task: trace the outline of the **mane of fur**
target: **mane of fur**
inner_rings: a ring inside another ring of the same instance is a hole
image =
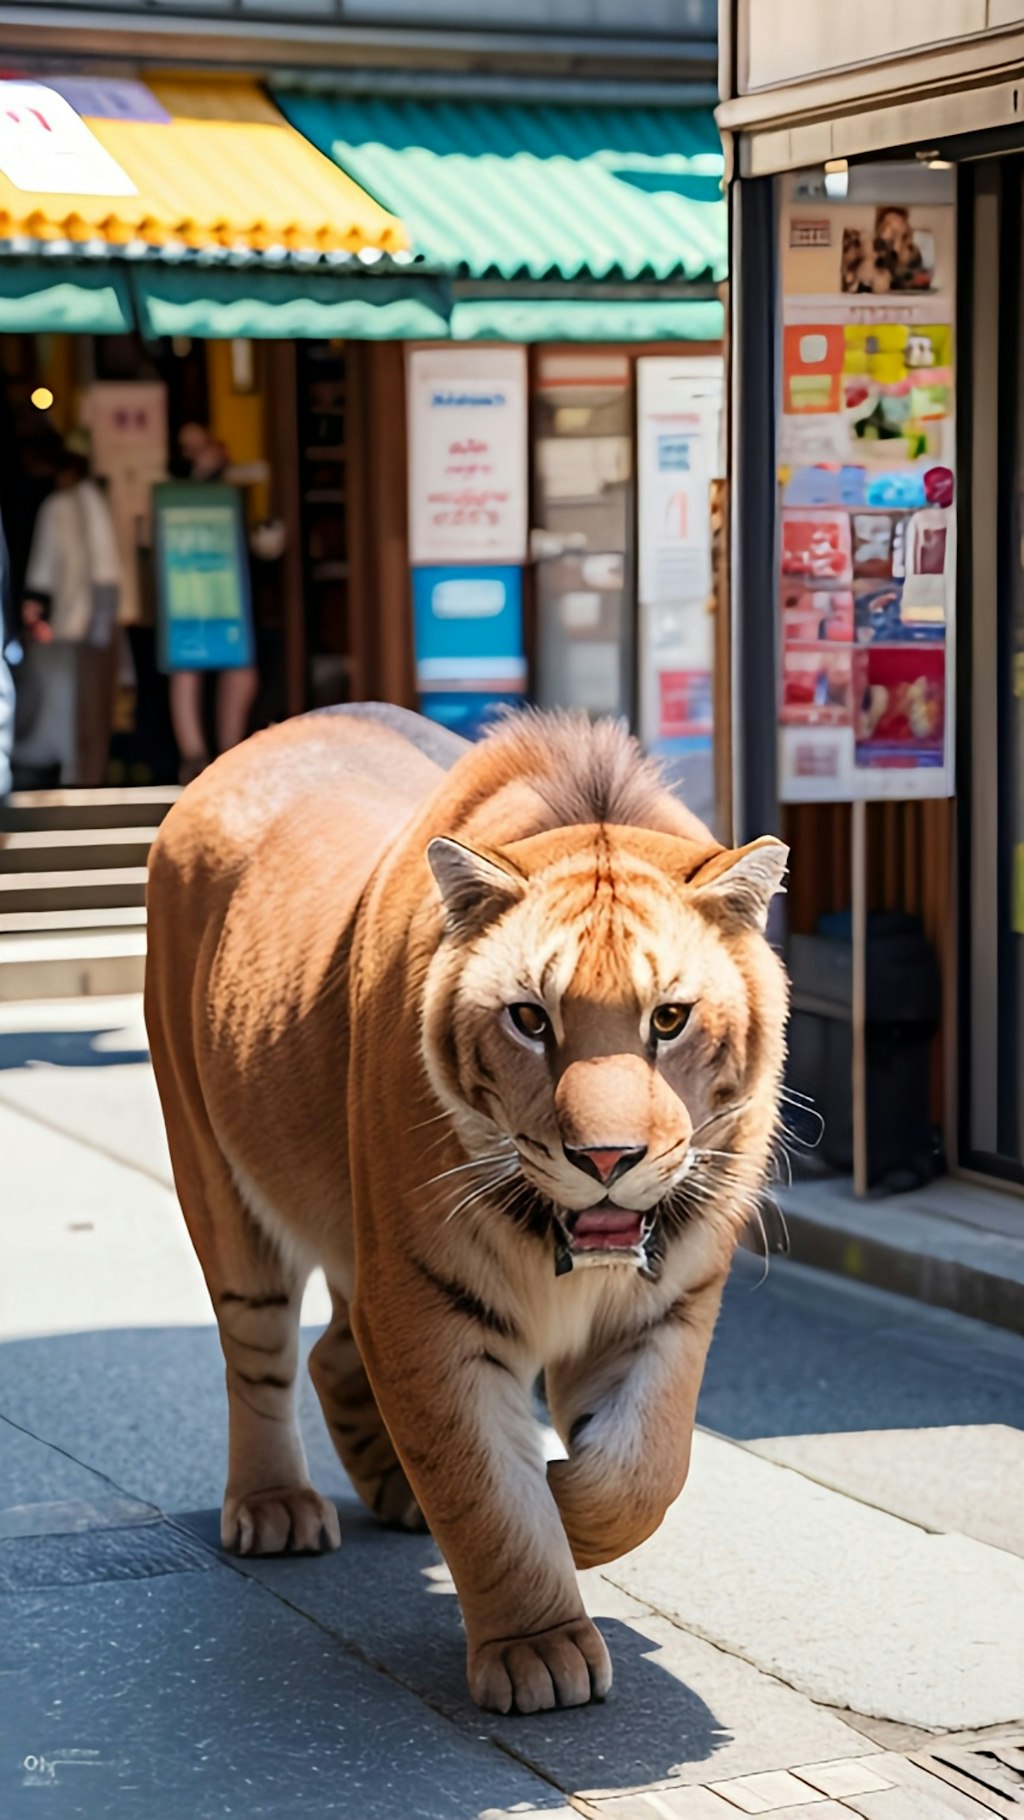
[[[486,737],[490,755],[503,761],[509,777],[528,784],[542,798],[556,826],[598,823],[640,826],[662,825],[668,796],[659,766],[647,757],[622,721],[603,720],[593,724],[582,712],[527,710],[510,714]]]

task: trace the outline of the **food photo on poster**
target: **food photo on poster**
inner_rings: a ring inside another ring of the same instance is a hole
[[[805,200],[810,183],[787,179],[780,217],[782,304],[778,557],[780,779],[785,801],[946,795],[952,788],[951,652],[955,628],[954,230],[952,194],[944,174],[865,167],[844,203]]]

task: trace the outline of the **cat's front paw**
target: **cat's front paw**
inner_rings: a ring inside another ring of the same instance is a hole
[[[221,1516],[221,1538],[224,1548],[241,1555],[266,1555],[288,1553],[320,1553],[337,1549],[341,1542],[339,1518],[335,1506],[309,1486],[301,1487],[273,1487],[250,1492],[240,1497],[226,1496]]]
[[[562,1707],[580,1706],[607,1696],[612,1683],[611,1661],[603,1638],[589,1619],[583,1617],[532,1635],[499,1640],[478,1646],[469,1653],[469,1684],[473,1699],[485,1710],[526,1714]]]

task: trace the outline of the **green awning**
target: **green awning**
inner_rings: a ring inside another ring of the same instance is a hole
[[[727,270],[727,223],[721,185],[723,162],[720,140],[710,109],[648,106],[615,107],[415,100],[408,98],[343,98],[274,90],[274,99],[291,124],[406,224],[415,247],[428,261],[461,278],[722,282]]]
[[[527,299],[497,298],[458,299],[453,306],[449,333],[453,341],[498,340],[519,343],[564,341],[569,342],[719,342],[724,332],[723,304],[714,300],[604,300],[599,298]]]
[[[131,329],[133,321],[128,282],[125,272],[109,266],[73,266],[33,260],[0,260],[0,334],[67,333],[121,334]]]
[[[411,276],[349,277],[302,271],[230,270],[199,266],[177,267],[154,265],[136,268],[131,277],[140,327],[147,337],[176,336],[249,339],[338,338],[375,340],[448,337],[449,300],[444,282]]]

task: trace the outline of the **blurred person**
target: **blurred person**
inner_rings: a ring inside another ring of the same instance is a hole
[[[25,578],[22,617],[26,638],[24,689],[19,691],[15,762],[22,771],[46,773],[56,768],[60,783],[95,786],[105,779],[113,719],[118,648],[117,619],[121,569],[112,517],[103,492],[89,474],[88,460],[80,444],[70,439],[56,458],[55,488],[40,506],[34,527]]]
[[[183,785],[199,774],[210,761],[204,714],[204,676],[212,672],[179,669],[171,674],[169,686],[171,720],[179,755],[179,777]],[[215,671],[214,729],[217,752],[223,752],[240,743],[246,736],[259,685],[259,674],[255,664]],[[243,484],[248,471],[234,467],[224,444],[205,426],[191,421],[182,426],[178,436],[179,469],[190,481]]]

